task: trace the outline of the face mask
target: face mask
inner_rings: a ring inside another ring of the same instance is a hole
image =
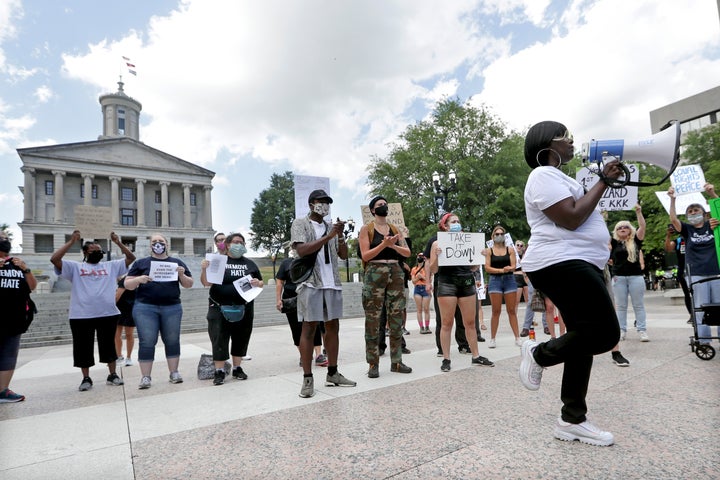
[[[686,219],[687,219],[688,223],[692,225],[696,225],[703,222],[704,220],[704,214],[700,213],[699,214],[687,215]]]
[[[89,253],[88,252],[87,259],[87,263],[96,264],[100,262],[103,258],[105,252],[104,252],[100,250],[96,250]]]
[[[504,243],[504,235],[495,235],[493,238],[494,242],[497,243]]]
[[[417,257],[416,261],[418,265],[419,264],[424,263],[425,259],[424,257]]]
[[[244,244],[231,244],[229,247],[229,252],[231,256],[235,258],[239,258],[243,256],[247,251],[247,250]]]
[[[9,253],[11,249],[11,242],[8,240],[0,240],[0,251],[7,253]]]
[[[318,214],[323,217],[327,216],[329,214],[330,208],[330,207],[328,203],[317,203],[313,205],[313,212]]]
[[[375,210],[375,214],[376,216],[385,217],[388,215],[388,206],[386,205],[381,205],[383,206],[376,207]]]
[[[454,224],[450,224],[449,229],[450,232],[461,232],[462,230],[462,225],[459,223],[452,223]]]
[[[218,250],[222,250],[221,251],[226,249],[226,246],[224,242],[220,242],[216,244],[218,245],[217,246]]]
[[[156,254],[160,255],[165,253],[166,251],[166,245],[163,243],[153,243],[152,246],[152,251]]]

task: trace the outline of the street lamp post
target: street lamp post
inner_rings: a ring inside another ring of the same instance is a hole
[[[454,170],[450,170],[447,177],[449,185],[445,187],[441,184],[441,177],[437,171],[433,172],[432,179],[435,192],[434,198],[439,218],[450,209],[447,200],[447,194],[457,190],[457,178]]]
[[[346,241],[350,238],[350,235],[354,232],[355,224],[352,218],[350,217],[345,224],[345,229],[343,232],[344,237]],[[346,261],[347,282],[350,283],[349,261],[350,255],[350,251],[348,250]]]

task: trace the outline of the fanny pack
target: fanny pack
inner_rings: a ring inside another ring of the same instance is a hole
[[[233,323],[241,321],[243,319],[245,311],[245,305],[221,305],[215,301],[210,297],[211,302],[220,310],[224,318],[229,322]]]

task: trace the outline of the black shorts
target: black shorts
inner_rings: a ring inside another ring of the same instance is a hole
[[[475,295],[477,292],[474,277],[470,276],[440,276],[438,279],[438,283],[436,291],[436,296],[456,297],[460,298]]]
[[[525,280],[524,274],[520,274],[516,273],[513,275],[517,285],[517,288],[523,288],[527,286],[527,282]]]

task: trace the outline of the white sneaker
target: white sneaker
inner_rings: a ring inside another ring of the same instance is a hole
[[[241,357],[243,361],[248,361],[252,360],[252,356],[248,355],[246,355]]]
[[[519,370],[519,376],[523,385],[530,390],[538,390],[540,386],[541,381],[544,368],[537,364],[533,356],[533,352],[538,343],[531,340],[527,340],[522,344],[521,351],[521,358],[522,358]]]
[[[147,389],[151,387],[151,377],[149,376],[143,376],[140,383],[138,388],[141,389]]]
[[[495,339],[491,338],[488,342],[488,348],[496,348],[496,343]]]
[[[124,367],[125,358],[122,356],[118,356],[116,360],[116,366],[122,367],[123,365]]]
[[[559,418],[554,431],[554,437],[560,440],[567,441],[572,441],[577,440],[583,443],[598,446],[611,446],[614,442],[614,438],[611,432],[603,431],[588,421],[583,422],[579,424],[573,424],[566,422]]]
[[[640,341],[643,342],[649,342],[650,340],[646,332],[647,331],[639,331],[638,334],[639,332]]]
[[[626,340],[626,331],[621,331],[620,338],[621,342],[622,341]]]
[[[516,338],[515,341],[515,345],[519,347],[522,347],[523,341],[519,339],[521,338]]]
[[[130,357],[126,357],[124,365],[127,366],[132,366],[133,364],[133,362],[131,358]]]
[[[169,374],[169,382],[174,384],[183,383],[183,381],[182,377],[178,371],[176,371]]]

